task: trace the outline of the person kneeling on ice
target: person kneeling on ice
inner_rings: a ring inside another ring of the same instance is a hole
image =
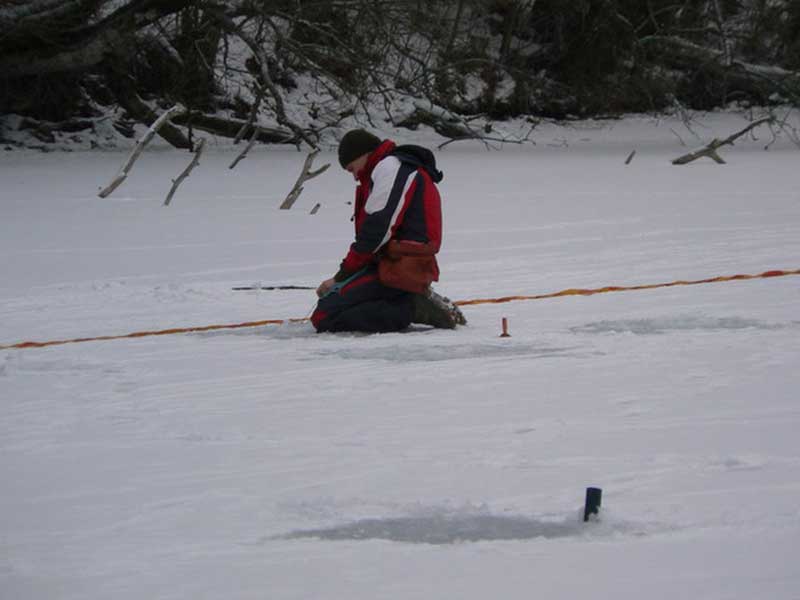
[[[345,133],[338,148],[339,162],[357,181],[354,209],[355,239],[336,274],[319,285],[316,292],[320,298],[310,320],[318,332],[358,331],[365,332],[386,332],[403,330],[413,322],[451,329],[467,323],[460,310],[447,299],[432,291],[430,283],[438,280],[439,270],[435,255],[440,250],[442,227],[440,195],[436,185],[444,176],[436,169],[435,157],[429,149],[414,145],[397,145],[391,140],[382,140],[362,128]]]

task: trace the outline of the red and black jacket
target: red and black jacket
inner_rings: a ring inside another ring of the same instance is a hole
[[[442,232],[441,199],[436,185],[444,176],[437,169],[433,153],[425,148],[413,145],[396,146],[391,140],[386,140],[370,155],[364,168],[359,174],[359,184],[356,190],[354,210],[355,238],[335,277],[336,281],[342,281],[378,258],[378,254],[390,240],[409,241],[427,245],[433,255],[438,251],[441,245]]]

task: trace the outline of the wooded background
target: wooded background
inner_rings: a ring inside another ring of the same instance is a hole
[[[477,118],[496,120],[521,116],[558,119],[617,116],[629,112],[658,112],[680,107],[704,110],[736,103],[747,106],[800,105],[800,0],[431,0],[212,1],[208,0],[8,0],[0,4],[0,114],[16,114],[45,140],[54,131],[86,128],[111,107],[119,107],[114,127],[131,136],[134,122],[151,124],[162,110],[179,103],[188,110],[158,133],[177,147],[192,147],[192,132],[199,128],[222,136],[251,135],[262,141],[316,145],[324,133],[354,114],[413,128],[424,122],[453,139],[465,135],[465,125]]]

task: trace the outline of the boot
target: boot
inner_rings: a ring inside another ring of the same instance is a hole
[[[436,328],[453,329],[458,325],[466,325],[466,320],[461,310],[447,298],[440,295],[429,288],[426,294],[413,294],[413,306],[412,323],[430,325]]]

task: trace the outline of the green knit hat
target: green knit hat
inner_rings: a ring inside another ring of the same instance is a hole
[[[354,160],[365,154],[371,153],[381,144],[381,140],[374,135],[363,129],[355,129],[346,133],[341,140],[338,149],[338,156],[341,167],[344,168]]]

